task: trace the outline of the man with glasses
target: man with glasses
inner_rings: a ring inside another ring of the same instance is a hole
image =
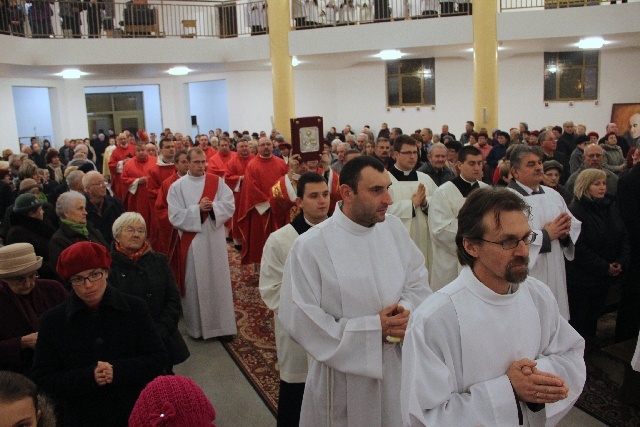
[[[63,302],[68,293],[58,281],[40,279],[36,271],[42,267],[43,258],[36,255],[34,248],[30,243],[16,243],[0,248],[0,311],[2,318],[0,325],[0,370],[7,370],[17,372],[29,376],[31,368],[34,350],[38,336],[38,318],[47,311]]]
[[[391,183],[389,191],[394,203],[388,208],[388,213],[401,219],[404,226],[407,230],[413,241],[425,257],[425,265],[430,271],[432,260],[432,253],[429,232],[428,217],[429,201],[438,187],[430,177],[424,173],[415,171],[418,160],[418,151],[417,142],[407,135],[400,135],[395,139],[393,157],[396,163],[388,168],[388,172]]]
[[[513,179],[509,183],[507,187],[524,198],[531,209],[529,224],[532,230],[539,236],[531,245],[529,266],[531,275],[549,286],[557,301],[560,313],[565,319],[569,320],[569,311],[566,282],[565,263],[564,259],[573,260],[575,252],[575,244],[581,231],[581,222],[573,217],[561,195],[556,191],[548,187],[541,185],[544,175],[543,170],[542,155],[538,147],[522,146],[515,147],[510,156],[511,167]]]
[[[552,426],[557,424],[571,408],[581,393],[586,377],[586,369],[583,357],[584,341],[560,314],[553,295],[543,283],[528,275],[529,253],[541,236],[531,229],[527,219],[528,207],[523,198],[505,189],[482,188],[472,193],[460,210],[455,239],[458,259],[464,267],[457,279],[430,297],[414,312],[407,328],[403,350],[401,390],[402,417],[403,425],[420,426],[465,425]]]
[[[570,176],[565,185],[565,187],[572,195],[576,179],[581,172],[586,169],[599,169],[604,171],[606,175],[607,194],[615,198],[617,194],[618,176],[610,170],[603,168],[602,165],[604,157],[604,152],[603,148],[596,144],[586,145],[583,156],[583,164],[574,172]]]
[[[162,373],[162,369],[167,365],[167,353],[144,301],[121,292],[107,283],[108,273],[111,263],[111,256],[104,246],[91,242],[78,242],[65,249],[59,257],[56,270],[59,276],[70,285],[72,291],[62,304],[50,310],[41,317],[39,324],[40,329],[35,351],[32,375],[37,385],[63,407],[64,425],[87,426],[125,426],[138,396],[146,384]]]
[[[106,182],[104,176],[96,171],[91,171],[84,175],[82,182],[86,199],[87,221],[100,231],[110,247],[113,241],[112,226],[115,220],[125,211],[123,203],[118,199],[108,194]]]

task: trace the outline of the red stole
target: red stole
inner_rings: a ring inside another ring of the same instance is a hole
[[[187,254],[190,246],[197,233],[193,232],[188,232],[184,231],[180,240],[179,261],[179,265],[181,269],[179,276],[178,287],[181,295],[185,296],[185,285],[186,263]],[[219,180],[217,176],[210,174],[205,174],[205,185],[200,199],[207,197],[211,200],[214,200],[217,193]],[[208,213],[201,212],[201,223],[204,223],[209,217]]]
[[[223,178],[225,177],[227,163],[237,155],[235,152],[231,152],[226,156],[222,156],[220,151],[208,159],[208,167],[207,172],[214,174]]]

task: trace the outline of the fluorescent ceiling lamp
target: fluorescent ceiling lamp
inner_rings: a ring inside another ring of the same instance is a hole
[[[301,61],[298,60],[296,56],[293,56],[292,59],[292,66],[295,67],[299,65],[300,63],[301,65]]]
[[[77,79],[84,75],[90,74],[81,71],[77,69],[66,69],[61,72],[56,74],[57,75],[62,77],[66,79]]]
[[[577,46],[581,49],[598,49],[602,48],[605,43],[604,39],[601,37],[590,37],[580,40],[580,41]]]
[[[399,59],[406,54],[396,49],[393,49],[389,50],[383,50],[378,54],[373,56],[385,60],[394,60]]]
[[[171,75],[177,76],[181,76],[185,75],[194,70],[192,70],[185,66],[179,66],[169,69],[167,72]]]
[[[557,71],[557,67],[555,66],[549,66],[548,69],[549,72],[552,73],[556,73]]]

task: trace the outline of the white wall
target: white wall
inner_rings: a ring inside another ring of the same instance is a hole
[[[190,116],[197,116],[197,121],[201,133],[206,133],[210,130],[220,128],[224,130],[228,130],[228,109],[226,80],[214,80],[188,83],[188,90],[190,110]],[[196,133],[196,127],[189,133],[194,137]]]
[[[36,136],[43,136],[53,140],[54,134],[51,113],[51,107],[49,95],[49,89],[45,87],[13,87],[12,93],[18,134],[20,138]]]
[[[163,127],[161,108],[160,90],[159,85],[134,85],[130,86],[103,86],[97,87],[93,86],[84,88],[84,94],[104,93],[143,92],[143,102],[145,125],[145,129],[149,133],[154,132],[159,135],[162,131]],[[85,109],[86,111],[86,102]]]

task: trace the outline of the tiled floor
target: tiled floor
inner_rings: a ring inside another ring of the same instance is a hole
[[[184,363],[174,368],[176,373],[191,378],[199,384],[211,401],[217,413],[216,427],[273,427],[277,424],[271,413],[223,347],[217,340],[197,341],[184,336],[191,352],[191,357]],[[569,414],[558,426],[563,427],[599,427],[607,426],[574,407]],[[184,334],[182,323],[180,327]]]

